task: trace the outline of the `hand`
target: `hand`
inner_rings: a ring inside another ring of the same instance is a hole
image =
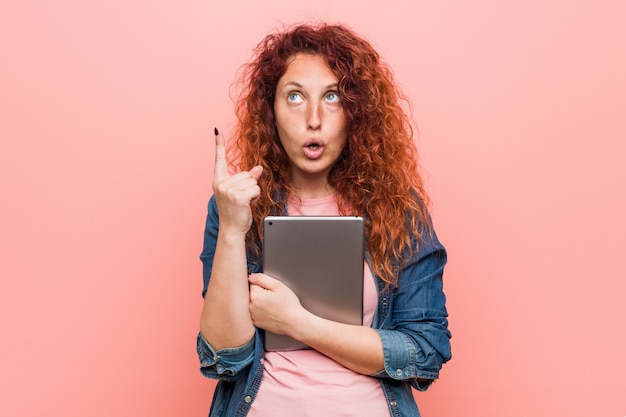
[[[253,274],[249,276],[250,290],[250,312],[252,320],[255,326],[277,334],[284,334],[292,336],[292,329],[298,328],[306,311],[302,306],[298,298],[293,291],[280,281],[264,274]]]
[[[259,165],[248,171],[243,171],[231,176],[228,171],[225,146],[225,140],[216,128],[216,143],[215,166],[213,180],[213,190],[216,198],[220,220],[220,229],[245,234],[251,226],[252,222],[251,202],[260,195],[260,189],[257,182],[263,172],[263,167]]]

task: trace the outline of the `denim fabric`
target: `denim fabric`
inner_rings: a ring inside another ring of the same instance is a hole
[[[397,268],[398,285],[391,287],[374,275],[379,295],[376,313],[372,325],[379,333],[383,343],[384,369],[374,376],[379,379],[393,417],[420,416],[410,387],[422,391],[426,390],[431,383],[422,386],[417,382],[417,378],[433,380],[437,378],[442,365],[451,358],[450,337],[442,278],[447,258],[446,252],[433,231],[433,236],[419,242],[419,250],[409,262]],[[246,416],[259,388],[263,372],[263,330],[258,329],[253,339],[243,346],[215,351],[199,333],[197,340],[197,349],[201,365],[200,370],[205,377],[218,379],[209,416],[214,417]],[[206,292],[211,272],[219,221],[215,200],[213,196],[209,202],[202,255],[204,284],[203,297]],[[248,272],[261,272],[263,267],[260,260],[248,255]],[[366,253],[366,261],[371,264],[369,257]]]

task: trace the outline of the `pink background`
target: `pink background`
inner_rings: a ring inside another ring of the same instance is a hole
[[[437,229],[451,256],[446,278],[454,357],[430,392],[416,394],[424,416],[540,417],[626,416],[626,364],[625,171],[626,137],[626,1],[611,1],[397,1],[366,4],[362,1],[282,1],[112,0],[107,2],[7,0],[0,3],[0,278],[0,416],[206,416],[214,383],[199,376],[195,345],[201,301],[200,251],[206,202],[211,192],[213,126],[229,133],[234,123],[229,87],[237,70],[263,35],[283,23],[313,19],[345,22],[368,38],[394,68],[398,81],[412,100]]]

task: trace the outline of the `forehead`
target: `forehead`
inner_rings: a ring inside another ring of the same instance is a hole
[[[292,82],[296,82],[300,84],[306,81],[311,82],[316,81],[320,81],[326,84],[331,83],[336,83],[339,81],[323,57],[319,55],[299,53],[289,59],[285,72],[279,80],[278,84],[283,85]]]

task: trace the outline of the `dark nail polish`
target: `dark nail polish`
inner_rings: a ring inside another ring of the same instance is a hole
[[[219,133],[218,129],[215,127],[214,130],[215,135],[216,137]]]

